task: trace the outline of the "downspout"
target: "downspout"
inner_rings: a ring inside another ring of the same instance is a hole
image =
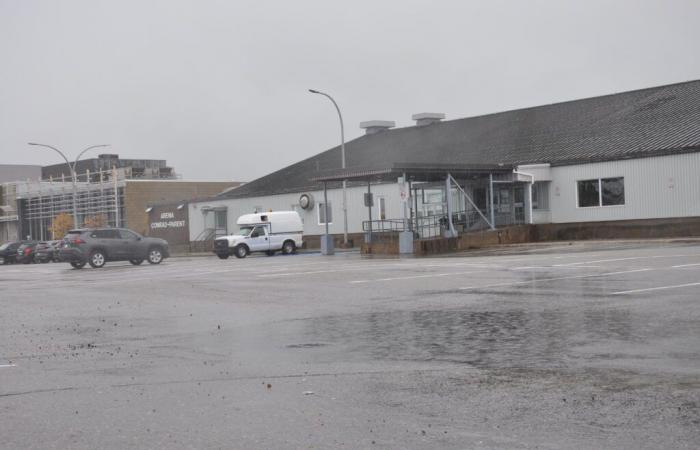
[[[532,195],[532,191],[534,183],[534,175],[530,173],[523,172],[513,169],[513,173],[517,175],[521,175],[525,176],[530,177],[529,192],[529,200],[528,204],[529,208],[528,207],[529,213],[529,219],[528,224],[534,224],[533,216]]]

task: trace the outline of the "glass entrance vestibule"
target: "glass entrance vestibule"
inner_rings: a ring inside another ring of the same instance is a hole
[[[312,179],[325,182],[347,180],[357,184],[358,180],[366,183],[365,205],[368,211],[367,220],[362,221],[367,243],[391,239],[426,239],[442,237],[455,237],[461,234],[500,227],[529,223],[533,223],[533,208],[546,207],[548,186],[541,182],[535,183],[533,176],[515,171],[513,167],[498,165],[485,167],[444,166],[438,167],[395,167],[388,169],[360,170],[349,169]],[[400,217],[378,217],[374,208],[376,199],[372,193],[372,183],[387,183],[395,179],[399,186],[402,213]]]
[[[509,176],[475,176],[459,179],[451,178],[449,185],[444,181],[411,181],[411,197],[410,220],[417,239],[443,236],[448,227],[448,194],[450,197],[452,225],[456,233],[462,233],[512,225],[527,223],[527,204],[525,196],[527,183],[516,181]]]

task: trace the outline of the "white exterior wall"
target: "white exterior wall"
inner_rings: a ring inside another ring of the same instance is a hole
[[[206,227],[204,221],[204,216],[200,209],[204,206],[211,207],[227,207],[228,232],[233,232],[237,231],[236,221],[240,215],[254,212],[256,207],[260,207],[262,211],[281,211],[292,210],[294,205],[298,205],[300,195],[304,193],[311,194],[314,198],[314,204],[313,209],[300,212],[304,225],[304,235],[320,235],[325,233],[325,224],[318,224],[318,215],[319,203],[323,202],[323,190],[235,199],[214,200],[189,203],[190,237],[191,241],[195,240]],[[367,191],[367,187],[347,187],[348,233],[362,233],[362,221],[368,220],[368,209],[364,205],[364,195]],[[395,182],[390,184],[372,185],[371,190],[375,198],[375,205],[372,210],[372,219],[377,220],[377,197],[382,196],[386,198],[386,218],[403,218],[403,211],[399,196],[399,187]],[[328,200],[332,208],[332,222],[329,226],[330,234],[343,234],[342,188],[327,189]],[[210,217],[215,213],[209,212]]]
[[[558,223],[683,217],[700,216],[700,153],[685,154],[557,167],[551,167],[550,204],[551,222]],[[577,208],[577,180],[604,178],[624,176],[625,205]]]

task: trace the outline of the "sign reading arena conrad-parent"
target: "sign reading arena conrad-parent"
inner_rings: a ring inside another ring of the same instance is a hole
[[[187,206],[172,205],[166,206],[154,206],[149,212],[149,236],[157,237],[165,239],[171,244],[187,244],[189,241],[189,227],[187,217]]]

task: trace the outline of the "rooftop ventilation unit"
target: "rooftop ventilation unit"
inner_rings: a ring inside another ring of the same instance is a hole
[[[445,113],[419,113],[412,115],[412,120],[416,120],[416,126],[422,126],[429,125],[433,123],[439,122],[445,118]]]
[[[360,123],[360,128],[365,129],[366,135],[375,134],[389,129],[395,127],[395,121],[374,120],[369,121],[365,121]]]

